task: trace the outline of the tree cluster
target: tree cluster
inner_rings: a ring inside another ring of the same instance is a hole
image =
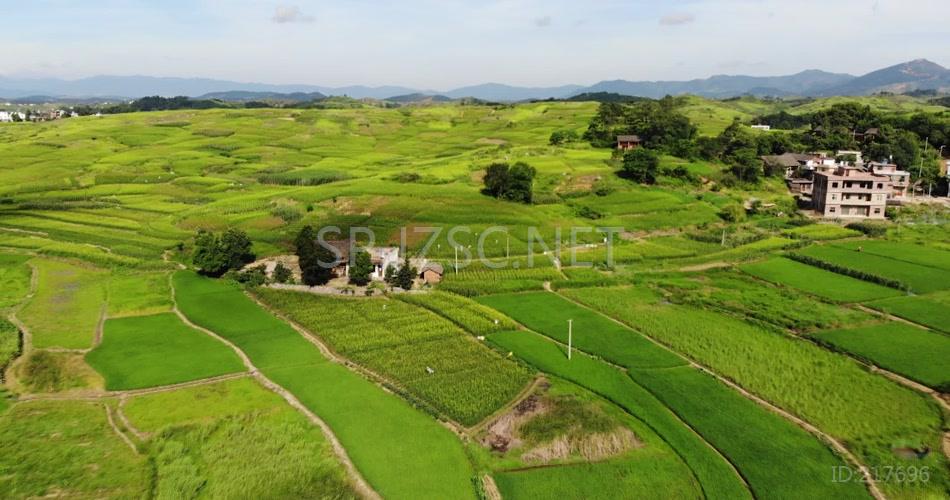
[[[412,266],[407,257],[401,266],[397,269],[390,265],[386,268],[384,278],[386,283],[391,286],[400,288],[404,290],[410,290],[413,286],[415,278],[418,274],[418,270]]]
[[[496,198],[526,203],[532,203],[533,180],[537,172],[533,167],[523,162],[518,162],[510,166],[506,163],[496,162],[487,167],[483,182],[485,186],[483,192]]]
[[[614,147],[617,135],[636,134],[641,138],[643,146],[679,156],[686,156],[698,130],[686,116],[679,112],[680,101],[676,98],[668,96],[658,100],[644,100],[631,103],[602,102],[583,137],[597,147]]]
[[[192,261],[202,274],[219,277],[230,270],[236,270],[253,261],[255,257],[251,250],[252,244],[245,232],[235,229],[229,229],[220,235],[204,230],[199,230],[196,235],[192,256]]]
[[[330,249],[318,243],[316,231],[309,225],[302,228],[295,240],[295,251],[298,258],[302,282],[308,286],[324,285],[333,278],[333,269],[337,261],[337,255]]]

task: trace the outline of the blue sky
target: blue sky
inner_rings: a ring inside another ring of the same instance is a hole
[[[362,0],[264,2],[244,0],[27,0],[0,0],[0,75],[75,78],[100,74],[205,77],[270,83],[400,85],[439,90],[489,81],[521,85],[588,84],[607,79],[653,80],[702,78],[715,74],[777,75],[815,68],[859,74],[910,59],[925,58],[950,66],[950,23],[946,22],[946,0],[675,0],[666,2],[606,0],[405,0],[397,2]]]

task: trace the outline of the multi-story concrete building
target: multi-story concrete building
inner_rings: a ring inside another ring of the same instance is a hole
[[[815,172],[812,198],[815,211],[826,218],[857,219],[884,219],[887,200],[892,188],[889,178],[873,174],[855,167],[839,166],[832,171]]]
[[[890,198],[901,198],[906,196],[910,181],[910,172],[902,170],[895,164],[879,162],[869,162],[866,167],[869,173],[888,178],[891,184]]]

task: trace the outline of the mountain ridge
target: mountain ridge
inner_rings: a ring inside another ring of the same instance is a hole
[[[789,75],[767,76],[732,75],[720,74],[689,80],[632,81],[623,79],[605,80],[586,86],[573,84],[547,87],[522,87],[493,82],[440,91],[391,85],[375,86],[358,85],[335,87],[317,85],[275,84],[196,78],[137,76],[97,76],[72,80],[49,78],[24,79],[0,76],[0,95],[13,99],[35,95],[79,98],[123,96],[133,98],[151,95],[199,97],[218,94],[260,93],[278,99],[287,94],[305,94],[380,99],[412,95],[437,95],[456,99],[469,97],[491,101],[518,101],[536,99],[566,99],[579,94],[610,93],[641,97],[659,98],[665,95],[693,94],[711,98],[725,98],[748,94],[779,97],[790,96],[818,97],[832,95],[865,95],[881,91],[900,92],[931,89],[950,92],[950,70],[927,59],[916,59],[876,70],[860,76],[810,69]]]

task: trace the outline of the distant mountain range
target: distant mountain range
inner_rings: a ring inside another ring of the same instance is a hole
[[[310,100],[324,96],[347,96],[355,98],[390,99],[406,102],[464,98],[469,97],[491,101],[518,101],[534,99],[564,99],[581,94],[611,93],[630,96],[657,98],[667,95],[693,94],[713,98],[724,98],[742,95],[814,97],[836,95],[865,95],[883,91],[899,93],[931,89],[950,93],[950,70],[924,58],[881,69],[861,76],[815,70],[807,70],[791,75],[766,77],[738,75],[721,75],[686,81],[633,81],[621,80],[603,81],[590,86],[570,85],[551,87],[522,87],[493,83],[464,87],[443,92],[395,86],[368,87],[364,86],[331,87],[312,85],[282,85],[193,78],[130,76],[99,76],[74,80],[0,78],[0,95],[10,99],[20,99],[30,96],[41,96],[45,99],[56,98],[133,98],[150,95],[203,97],[227,100]]]

